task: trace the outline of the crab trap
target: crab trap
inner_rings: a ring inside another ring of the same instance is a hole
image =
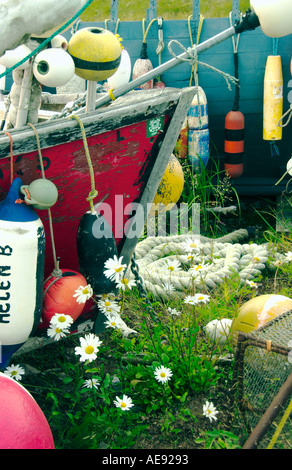
[[[245,421],[247,429],[250,434],[242,448],[252,449],[292,448],[292,332],[292,309],[278,316],[262,327],[250,333],[239,333],[237,340],[233,381],[234,398]]]

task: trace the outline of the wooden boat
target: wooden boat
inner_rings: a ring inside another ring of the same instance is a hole
[[[144,91],[135,89],[148,80],[167,72],[178,65],[184,68],[183,60],[190,57],[187,51],[115,91],[115,98],[113,102],[108,93],[100,96],[95,102],[93,111],[80,113],[78,122],[70,116],[40,122],[33,127],[26,125],[21,127],[0,132],[0,179],[1,199],[5,197],[9,189],[12,177],[19,176],[24,186],[43,176],[41,163],[43,161],[45,178],[54,183],[58,190],[58,200],[47,215],[44,210],[38,212],[43,223],[46,237],[44,278],[51,275],[56,265],[56,256],[59,260],[58,267],[79,271],[79,263],[76,242],[77,231],[81,218],[89,209],[88,195],[92,189],[90,176],[93,172],[95,189],[99,192],[94,204],[105,201],[111,209],[111,224],[118,253],[128,266],[134,251],[140,232],[136,230],[134,237],[126,237],[124,228],[128,222],[132,226],[137,222],[137,218],[131,217],[134,204],[138,202],[143,209],[144,219],[139,221],[141,230],[146,219],[148,204],[152,202],[196,91],[196,87],[188,86],[185,79],[175,82],[176,89],[170,86]],[[245,23],[242,30],[240,25],[232,26],[207,39],[196,47],[197,53],[202,53],[252,26]],[[92,167],[91,171],[86,156],[86,148],[85,141],[88,146]]]

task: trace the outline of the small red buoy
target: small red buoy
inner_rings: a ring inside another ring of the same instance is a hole
[[[0,372],[0,420],[1,424],[0,431],[0,449],[55,449],[54,442],[51,430],[46,418],[41,409],[30,393],[21,385],[13,379]]]
[[[84,308],[85,304],[79,304],[73,296],[80,285],[86,287],[88,283],[83,275],[76,271],[65,269],[61,269],[62,274],[58,277],[53,274],[44,282],[44,292],[42,316],[43,323],[42,327],[48,327],[51,319],[56,313],[62,313],[66,315],[70,315],[74,322],[80,315]]]
[[[225,139],[224,146],[225,160],[224,165],[226,173],[232,178],[237,178],[243,174],[244,168],[243,156],[244,154],[244,124],[245,126],[244,115],[239,111],[231,111],[226,115],[225,122]]]

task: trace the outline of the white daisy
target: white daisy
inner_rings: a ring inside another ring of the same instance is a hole
[[[70,332],[68,329],[60,327],[59,325],[55,324],[51,324],[47,331],[47,335],[57,341],[69,334]]]
[[[184,298],[184,303],[192,305],[196,305],[194,304],[196,303],[195,296],[186,296],[185,300]]]
[[[55,325],[59,326],[63,330],[70,327],[73,322],[73,318],[69,315],[68,315],[61,313],[62,314],[55,313],[55,315],[51,318],[50,323],[51,325]]]
[[[84,381],[83,387],[90,388],[88,389],[93,389],[93,388],[97,389],[100,384],[97,379],[93,378],[92,379],[88,379]]]
[[[210,265],[208,264],[206,265],[204,261],[201,263],[196,265],[192,265],[189,270],[189,273],[192,275],[196,275],[200,274],[206,270]]]
[[[122,276],[123,272],[126,267],[126,264],[122,264],[122,262],[123,256],[119,258],[115,255],[114,256],[114,257],[107,260],[104,265],[105,270],[104,271],[104,275],[108,278],[114,281],[115,280],[119,280]]]
[[[159,366],[161,367],[156,367],[155,371],[154,369],[154,374],[155,378],[158,382],[165,383],[169,380],[173,374],[171,370],[171,369],[165,367],[163,366]]]
[[[206,402],[203,406],[203,415],[209,418],[210,421],[212,421],[212,419],[217,420],[216,414],[218,414],[218,412],[212,402],[210,402],[206,401]]]
[[[168,307],[167,311],[172,315],[180,315],[180,311],[179,313],[175,308]]]
[[[111,314],[107,316],[107,321],[105,321],[105,324],[106,328],[119,328],[121,325],[121,320],[119,316],[115,314]]]
[[[171,260],[172,259],[167,259],[164,266],[170,273],[174,271],[181,271],[181,265],[179,261],[175,259]]]
[[[181,248],[184,249],[182,250],[188,253],[191,253],[200,249],[200,245],[201,245],[199,238],[188,238],[186,241],[181,244]]]
[[[80,359],[81,362],[87,361],[91,362],[96,359],[97,355],[96,353],[99,351],[99,347],[102,343],[103,342],[99,340],[99,337],[91,333],[90,333],[84,336],[84,338],[80,338],[80,346],[75,347],[75,354],[81,356]]]
[[[194,303],[202,303],[206,304],[210,299],[210,296],[205,294],[200,293],[196,293],[198,294],[195,294],[194,299]]]
[[[132,287],[136,286],[136,282],[134,280],[130,280],[126,278],[122,278],[122,279],[119,280],[119,279],[115,281],[117,285],[118,289],[122,289],[124,292],[127,289],[132,289]]]
[[[98,301],[97,304],[99,308],[103,313],[108,314],[119,313],[121,308],[118,304],[118,302],[109,298],[108,297],[105,301],[101,300]]]
[[[258,283],[257,285],[254,281],[246,280],[246,283],[251,287],[257,289],[258,287]]]
[[[119,408],[123,411],[126,411],[130,409],[134,405],[131,398],[125,395],[123,395],[122,399],[116,396],[116,400],[114,400],[114,402],[115,406]]]
[[[21,381],[22,379],[22,375],[26,374],[25,373],[25,371],[21,366],[12,364],[11,365],[7,367],[4,371],[4,374],[16,380],[17,381]]]
[[[163,287],[166,293],[171,294],[169,293],[175,292],[175,288],[174,287],[171,283],[167,282],[165,283],[163,283]]]
[[[84,303],[93,296],[93,292],[92,288],[90,284],[86,285],[88,286],[80,286],[76,291],[75,289],[75,294],[73,294],[73,297],[76,297],[76,300],[79,304]]]
[[[286,261],[292,261],[292,251],[288,251],[285,255],[286,257]]]

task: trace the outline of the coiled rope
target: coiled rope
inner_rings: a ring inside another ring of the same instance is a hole
[[[159,297],[166,298],[170,296],[181,296],[196,287],[205,286],[212,289],[223,282],[225,278],[231,278],[236,272],[242,281],[254,278],[263,270],[268,259],[268,248],[264,245],[237,243],[248,236],[248,230],[241,229],[217,239],[187,234],[183,235],[160,237],[149,237],[137,244],[135,251],[135,260],[146,290]],[[199,243],[199,249],[191,255],[193,265],[204,265],[204,269],[196,272],[190,271],[191,265],[188,260],[182,244],[190,238]],[[183,270],[177,271],[167,271],[166,262],[175,260],[182,264]],[[169,283],[174,287],[174,292],[168,291],[166,287]]]

